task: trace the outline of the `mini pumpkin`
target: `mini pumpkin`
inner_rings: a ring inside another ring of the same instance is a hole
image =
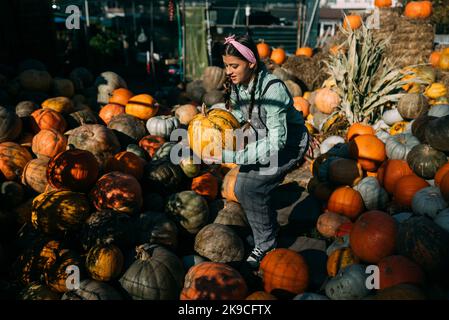
[[[99,116],[103,121],[107,126],[111,120],[113,117],[125,113],[125,107],[121,105],[117,104],[112,104],[110,103],[104,106],[103,106],[99,112]]]
[[[334,91],[330,89],[326,88],[322,88],[317,90],[315,97],[314,103],[318,110],[323,113],[326,114],[330,114],[337,108],[341,101],[341,100],[338,94]]]
[[[318,218],[316,227],[319,233],[325,237],[331,238],[335,236],[338,229],[340,225],[346,222],[351,221],[347,217],[333,212],[327,211],[319,216]]]
[[[348,267],[349,265],[356,264],[360,262],[359,258],[354,254],[351,248],[342,248],[334,250],[329,256],[326,265],[328,276],[335,277],[341,269]]]
[[[67,127],[67,123],[60,113],[51,109],[38,109],[31,114],[32,119],[31,126],[34,132],[37,133],[43,129],[52,129],[56,130],[61,133],[64,133]]]
[[[36,134],[33,138],[32,143],[32,150],[34,154],[38,157],[46,157],[50,158],[61,152],[65,151],[67,146],[67,137],[55,130],[51,129],[43,129]]]
[[[171,116],[156,116],[149,119],[146,124],[146,127],[150,135],[161,136],[167,139],[169,139],[172,132],[180,126],[180,123],[177,117]]]
[[[107,245],[98,245],[91,248],[88,253],[86,259],[86,267],[92,279],[102,281],[109,281],[119,276],[122,270],[124,262],[124,258],[123,254],[119,248],[112,244]]]
[[[134,116],[140,119],[145,121],[157,114],[159,107],[152,96],[147,94],[142,94],[134,96],[130,99],[126,105],[125,112],[130,115]]]
[[[46,100],[42,103],[42,108],[45,109],[50,109],[60,113],[69,113],[73,111],[74,107],[72,100],[66,97],[53,97],[55,98],[50,98]]]

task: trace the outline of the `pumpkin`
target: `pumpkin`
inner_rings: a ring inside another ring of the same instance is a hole
[[[437,104],[433,106],[429,109],[428,116],[437,117],[443,117],[447,115],[449,115],[449,105],[447,104]]]
[[[153,191],[159,193],[168,195],[180,190],[184,184],[185,176],[180,166],[174,164],[169,161],[160,161],[156,162],[151,162],[146,165],[144,169],[144,175],[143,179],[150,187]]]
[[[406,283],[414,284],[419,285],[423,284],[424,280],[424,274],[420,266],[408,258],[400,255],[393,256],[389,256],[384,258],[378,263],[379,271],[379,275],[380,289],[392,287],[399,284]]]
[[[447,159],[445,154],[432,148],[430,145],[420,144],[413,147],[410,151],[407,156],[407,161],[414,173],[421,177],[425,179],[433,179],[438,169],[446,163]]]
[[[425,19],[431,16],[432,12],[432,2],[430,1],[412,1],[408,3],[407,4],[404,11],[404,15],[409,18],[416,19]]]
[[[390,126],[394,124],[395,123],[400,122],[404,120],[399,112],[397,108],[393,109],[392,109],[385,111],[382,115],[382,119],[385,123],[386,124]]]
[[[105,168],[105,172],[117,171],[134,176],[138,180],[142,179],[145,165],[147,162],[140,157],[131,152],[123,151],[116,154],[111,158],[107,162]]]
[[[394,188],[397,181],[401,178],[405,176],[414,174],[412,170],[406,161],[395,159],[387,160],[384,171],[383,180],[383,185],[386,191],[390,194],[394,192]]]
[[[98,123],[97,116],[92,110],[88,109],[85,109],[77,111],[71,113],[67,115],[66,119],[69,127],[71,129],[76,128],[85,124],[96,124]]]
[[[105,127],[105,126],[97,124],[86,124],[65,133],[69,135],[68,140],[68,145],[73,145],[74,148],[89,151],[95,156],[101,168],[103,168],[107,160],[120,150],[120,144],[116,136],[112,130]]]
[[[196,177],[192,179],[191,190],[195,191],[198,194],[204,197],[209,200],[214,200],[216,197],[218,193],[218,180],[215,176],[208,172],[202,175]]]
[[[270,57],[271,51],[271,49],[269,45],[267,44],[262,40],[261,42],[256,45],[256,46],[258,53],[260,59],[265,59],[269,57]]]
[[[317,222],[316,227],[319,233],[325,237],[330,238],[335,236],[339,226],[344,223],[350,221],[348,217],[333,212],[327,211],[319,216]]]
[[[277,298],[273,295],[263,291],[256,291],[249,295],[245,300],[277,300]]]
[[[38,109],[31,114],[32,119],[31,120],[31,125],[33,132],[37,133],[43,129],[53,129],[61,133],[64,133],[67,127],[67,123],[60,113],[51,109]]]
[[[434,182],[435,186],[439,186],[443,178],[449,170],[449,162],[447,163],[446,163],[439,168],[434,177]]]
[[[162,300],[177,299],[183,286],[184,272],[182,263],[179,258],[168,250],[160,246],[156,245],[144,244],[136,248],[137,256],[137,260],[128,268],[119,281],[122,286],[134,300]]]
[[[301,56],[312,57],[313,55],[313,49],[309,47],[299,47],[301,48],[297,48],[295,54],[297,56]]]
[[[5,108],[0,106],[0,143],[8,141],[12,141],[16,139],[20,135],[22,128],[22,121],[16,113]]]
[[[239,236],[247,235],[250,231],[249,224],[245,213],[242,207],[238,203],[230,201],[224,201],[223,207],[217,213],[213,223],[225,225],[231,228],[236,231]],[[212,213],[212,204],[210,208],[211,208],[210,212]]]
[[[177,117],[171,116],[156,116],[149,119],[146,124],[146,127],[150,135],[161,136],[169,140],[171,133],[176,129],[180,127],[180,123]]]
[[[21,205],[24,200],[25,191],[22,184],[14,181],[6,181],[0,184],[0,199],[2,200],[2,204],[0,208],[10,209],[14,208],[15,210],[17,206]],[[14,215],[9,213],[5,213],[6,217],[6,221],[7,220]],[[7,227],[7,223],[5,220],[3,227]]]
[[[433,116],[425,115],[419,117],[413,121],[412,126],[412,134],[422,143],[427,143],[426,139],[425,138],[425,129],[429,122],[436,118]]]
[[[125,112],[125,107],[121,105],[108,103],[107,105],[103,106],[99,112],[99,116],[103,121],[107,126],[112,119],[112,118],[118,115],[126,113]]]
[[[187,177],[192,178],[196,177],[200,174],[201,168],[201,164],[196,161],[194,157],[185,157],[183,158],[182,158],[179,165]]]
[[[449,54],[442,54],[439,61],[439,67],[440,69],[445,71],[449,71]]]
[[[441,59],[442,52],[434,51],[430,54],[429,59],[429,63],[430,63],[432,67],[437,68],[439,67],[440,57]]]
[[[106,283],[94,280],[88,279],[84,279],[79,284],[79,288],[65,292],[61,299],[62,300],[121,300],[123,299],[119,292],[113,287]]]
[[[199,111],[197,107],[191,104],[187,104],[185,105],[181,105],[174,108],[174,113],[177,118],[182,125],[188,125],[195,115],[197,115]]]
[[[112,91],[112,96],[109,100],[108,103],[110,104],[114,104],[119,105],[125,107],[128,102],[134,95],[131,91],[125,88],[119,88]]]
[[[173,155],[176,159],[179,155],[180,157],[179,152],[184,152],[183,148],[185,148],[185,146],[176,142],[168,141],[170,142],[165,142],[161,147],[157,149],[151,160],[152,163],[157,162],[155,163],[162,161],[171,161],[171,157],[172,149],[174,149],[175,150]]]
[[[32,282],[26,287],[22,290],[20,294],[20,298],[23,300],[60,300],[60,296],[58,293],[51,291],[51,289],[45,285],[41,284],[37,282]]]
[[[244,279],[238,271],[231,267],[223,263],[209,262],[203,262],[191,267],[185,277],[184,286],[181,292],[180,299],[183,300],[243,300],[247,295],[248,288]]]
[[[145,160],[149,157],[148,156],[144,149],[140,147],[136,144],[130,144],[126,147],[126,151],[130,152],[143,159],[144,160]]]
[[[137,239],[138,243],[145,243],[161,245],[173,250],[176,250],[178,245],[178,229],[172,219],[165,213],[148,211],[139,215],[138,220],[135,221],[135,231],[138,235]]]
[[[40,131],[33,137],[32,144],[32,150],[34,154],[38,157],[46,157],[50,158],[55,156],[57,154],[66,150],[67,144],[67,139],[64,135],[57,131],[52,129],[45,129]]]
[[[44,274],[45,283],[50,287],[53,291],[61,293],[68,291],[67,284],[69,273],[66,272],[69,266],[73,267],[74,266],[80,269],[82,265],[80,256],[74,251],[69,249],[63,249],[58,251],[54,262],[50,265],[45,267]]]
[[[429,186],[430,184],[423,179],[415,175],[408,175],[404,176],[397,180],[396,184],[394,186],[393,196],[396,203],[402,206],[407,207],[411,207],[413,197],[415,193],[424,188]]]
[[[292,299],[294,300],[330,300],[326,296],[314,293],[306,292],[303,293],[298,295],[297,295]]]
[[[283,248],[278,248],[267,253],[263,258],[260,264],[260,271],[262,278],[265,292],[271,293],[280,291],[295,294],[304,293],[309,284],[309,268],[304,258],[298,253],[292,250]]]
[[[435,223],[448,232],[449,232],[449,208],[446,208],[439,212],[435,218],[433,220]]]
[[[343,28],[347,30],[354,30],[360,28],[362,24],[362,20],[361,16],[357,15],[349,15],[345,17],[343,23]]]
[[[69,113],[74,110],[74,105],[72,101],[72,100],[66,97],[53,97],[55,98],[50,98],[46,100],[42,103],[42,108],[45,109],[50,109],[60,113]]]
[[[69,79],[59,78],[57,77],[53,79],[53,86],[52,90],[53,92],[53,96],[57,97],[61,96],[65,97],[70,98],[75,94],[75,88],[73,82]]]
[[[360,165],[355,160],[351,159],[338,158],[331,162],[329,166],[328,175],[329,181],[337,185],[346,185],[353,186],[357,184],[363,177],[363,171]]]
[[[36,92],[47,92],[50,90],[53,80],[51,76],[47,71],[42,71],[33,69],[25,70],[19,74],[18,79],[20,84],[23,89]]]
[[[364,207],[363,200],[359,192],[347,186],[345,186],[336,189],[332,194],[329,199],[328,204],[328,210],[337,213],[341,214],[351,219],[354,219],[363,211]]]
[[[316,91],[316,94],[314,103],[318,110],[323,113],[326,114],[331,114],[339,105],[341,101],[341,100],[338,94],[334,91],[328,88],[321,88]]]
[[[120,88],[127,88],[127,84],[119,75],[111,71],[107,71],[100,74],[95,80],[94,86],[96,87],[97,91],[97,102],[101,105],[106,105],[109,101],[110,97],[111,97],[114,90]]]
[[[157,114],[159,107],[152,96],[147,94],[141,94],[135,96],[130,99],[126,105],[125,111],[127,115],[128,114],[138,118],[145,121]]]
[[[234,230],[229,227],[222,224],[213,223],[207,225],[200,230],[195,237],[194,250],[200,255],[214,262],[229,263],[233,262],[235,263],[243,261],[245,251],[243,242]]]
[[[369,296],[369,300],[426,300],[426,296],[419,287],[409,284],[403,283],[377,291],[375,295]]]
[[[330,136],[321,142],[320,147],[320,152],[322,155],[325,154],[330,151],[333,147],[339,145],[339,144],[343,144],[346,142],[345,141],[342,137],[338,136]]]
[[[225,176],[222,183],[221,190],[221,196],[225,199],[229,201],[239,202],[238,201],[234,189],[235,189],[235,185],[239,171],[240,167],[238,166],[229,171]]]
[[[33,200],[32,207],[32,214],[31,221],[34,227],[47,234],[61,234],[64,232],[71,231],[75,232],[81,229],[82,225],[90,214],[91,207],[88,199],[84,194],[65,190],[60,191],[59,190],[42,193]]]
[[[15,111],[17,115],[21,118],[26,118],[31,116],[32,112],[33,112],[39,108],[39,105],[32,101],[20,101],[16,106]]]
[[[449,249],[447,245],[449,238],[449,233],[445,230],[429,219],[425,217],[413,217],[400,224],[397,240],[397,250],[399,254],[408,257],[419,265],[426,272],[427,276],[440,282],[447,278],[447,272],[449,265]]]
[[[366,262],[373,263],[378,263],[381,259],[394,253],[396,241],[397,230],[396,221],[385,212],[374,210],[363,213],[354,224],[349,237],[351,247],[357,257]]]
[[[27,163],[23,170],[22,179],[22,184],[30,187],[34,190],[39,193],[43,193],[46,189],[48,183],[46,174],[48,165],[49,159],[45,159],[39,158],[41,159],[33,159]]]
[[[156,152],[166,141],[163,137],[159,136],[155,136],[150,135],[143,137],[139,142],[139,146],[142,148],[147,152],[150,157],[153,157]]]
[[[99,166],[97,161],[92,153],[88,151],[75,149],[62,152],[58,154],[49,161],[47,171],[47,180],[52,187],[60,189],[68,189],[74,191],[88,191],[97,180],[99,173]]]
[[[293,97],[294,105],[295,109],[303,113],[303,117],[307,117],[309,115],[310,109],[310,104],[307,100],[302,97],[298,96],[294,96],[296,97]]]
[[[144,122],[128,114],[120,114],[113,117],[110,121],[107,126],[108,128],[113,130],[119,141],[122,146],[127,146],[128,144],[135,143],[144,137],[147,133]]]
[[[359,263],[359,257],[355,256],[351,248],[342,248],[335,250],[329,255],[326,266],[328,275],[334,278],[340,270],[345,268],[350,265]]]
[[[179,225],[190,234],[196,234],[207,223],[209,216],[209,209],[206,200],[201,196],[192,191],[184,191],[170,195],[165,210],[170,216],[172,216]]]
[[[302,95],[302,91],[300,86],[297,83],[292,80],[285,80],[284,82],[291,96],[293,97]]]
[[[284,49],[281,48],[277,48],[272,50],[270,57],[271,60],[278,65],[282,65],[285,61],[287,57],[285,52]]]
[[[439,188],[440,186],[441,193],[444,199],[448,202],[449,202],[449,174],[447,173],[446,173],[441,180],[440,184]]]
[[[367,134],[369,135],[373,135],[375,134],[375,130],[369,125],[368,125],[361,123],[354,123],[348,129],[346,137],[347,141],[349,141],[358,136]]]
[[[207,112],[206,111],[205,105],[203,105],[202,112],[194,117],[190,123],[188,129],[188,139],[190,147],[197,156],[201,156],[203,152],[209,152],[211,156],[216,156],[215,151],[221,152],[222,149],[235,150],[236,146],[236,138],[230,131],[240,128],[240,125],[236,118],[230,113],[226,111],[218,109],[214,109]]]
[[[425,135],[427,143],[434,148],[441,151],[445,152],[449,152],[449,115],[448,115],[430,121],[426,127],[425,131]]]
[[[394,135],[398,134],[403,133],[406,131],[409,124],[409,123],[405,121],[400,121],[402,122],[398,122],[392,125],[389,131],[390,135]]]
[[[376,7],[381,8],[387,8],[392,6],[392,0],[375,0],[374,4],[375,4]]]
[[[369,290],[366,286],[366,280],[368,275],[365,272],[365,267],[359,264],[353,264],[345,268],[340,270],[336,276],[328,281],[325,286],[325,292],[328,297],[333,300],[349,300],[360,299],[368,295]]]
[[[73,69],[70,73],[69,77],[72,82],[73,82],[75,89],[76,92],[81,92],[82,90],[87,88],[91,86],[94,80],[94,78],[91,72],[87,69],[83,67],[78,67]]]
[[[203,83],[207,93],[213,90],[218,90],[222,89],[224,83],[226,78],[226,73],[224,69],[216,66],[209,66],[204,69],[202,77]]]
[[[18,180],[22,176],[23,170],[25,166],[32,158],[31,154],[29,153],[27,149],[13,142],[2,142],[0,145],[0,172],[3,177],[7,180]]]
[[[359,192],[363,200],[365,208],[368,210],[382,209],[386,208],[387,203],[389,199],[388,194],[385,189],[381,187],[379,181],[374,177],[365,177],[353,188]]]
[[[438,98],[446,96],[448,92],[446,86],[442,83],[433,83],[429,86],[428,86],[424,93],[428,98],[433,99],[438,99]]]
[[[385,144],[379,139],[373,135],[360,135],[351,140],[349,144],[349,151],[351,158],[358,160],[364,170],[371,171],[375,171],[386,158],[386,151]]]
[[[387,140],[385,144],[385,149],[387,157],[390,159],[406,160],[408,154],[412,149],[414,147],[420,144],[419,140],[410,133],[403,133],[392,136],[390,136]]]
[[[198,255],[187,255],[182,258],[184,269],[187,271],[194,266],[203,262],[205,262],[208,260]]]
[[[119,276],[123,268],[124,258],[123,254],[119,248],[112,244],[107,245],[98,245],[91,248],[88,253],[86,259],[86,268],[90,275],[92,279],[100,281],[109,281]]]
[[[402,96],[399,101],[397,108],[401,116],[405,119],[415,119],[424,114],[428,111],[429,107],[429,103],[425,96],[419,93],[407,93]]]
[[[116,171],[114,171],[104,175],[98,180],[93,188],[90,192],[90,197],[94,205],[97,210],[112,209],[122,213],[126,213],[131,215],[139,212],[143,204],[142,191],[140,184],[134,176]]]
[[[83,225],[80,235],[80,241],[84,250],[88,251],[96,245],[105,244],[114,244],[122,248],[130,245],[133,241],[134,230],[130,216],[122,214],[116,211],[108,210],[101,210],[90,215]]]

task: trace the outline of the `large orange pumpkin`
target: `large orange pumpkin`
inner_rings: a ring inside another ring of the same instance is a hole
[[[114,155],[114,157],[108,159],[105,168],[105,172],[119,171],[120,172],[132,175],[139,180],[143,177],[144,168],[146,161],[140,157],[133,153],[128,151],[123,151]]]
[[[126,113],[125,112],[125,107],[118,104],[112,104],[110,103],[101,108],[99,112],[99,116],[103,121],[106,125],[108,125],[112,118],[117,115]]]
[[[400,178],[396,183],[394,187],[393,196],[396,203],[402,206],[410,208],[411,206],[412,200],[415,193],[424,188],[429,186],[429,183],[425,180],[415,175],[408,175]]]
[[[373,210],[363,213],[357,220],[353,226],[349,237],[350,241],[350,245],[356,255],[363,261],[371,263],[377,263],[382,259],[394,253],[396,244],[397,226],[396,221],[388,214],[381,211]]]
[[[130,98],[134,96],[132,92],[130,90],[123,88],[117,88],[119,89],[115,89],[112,93],[112,97],[109,99],[109,103],[112,104],[117,104],[123,106],[125,106],[128,102]]]
[[[328,204],[328,210],[337,213],[341,214],[353,220],[364,210],[364,205],[363,200],[359,192],[347,186],[345,186],[336,189],[332,194],[329,199]]]
[[[280,65],[284,63],[286,59],[286,54],[283,48],[277,48],[273,50],[270,56],[270,59],[277,64]]]
[[[338,94],[334,91],[328,88],[322,88],[316,91],[316,93],[314,103],[320,112],[324,113],[325,114],[331,114],[337,108],[340,103],[341,100]]]
[[[51,109],[39,109],[34,111],[31,115],[32,119],[31,126],[32,130],[36,133],[43,129],[53,129],[58,131],[64,133],[67,127],[67,123],[63,117],[60,113]]]
[[[433,52],[432,52],[429,58],[429,63],[433,66],[431,67],[437,68],[439,67],[440,57],[441,59],[442,52],[435,51]]]
[[[383,183],[383,186],[388,193],[393,193],[395,184],[401,177],[409,175],[413,175],[414,173],[408,164],[406,160],[391,159],[386,161],[383,171],[383,176],[382,174],[383,179],[381,183]]]
[[[204,174],[196,177],[192,179],[191,189],[197,193],[198,194],[204,197],[209,200],[214,200],[216,197],[218,193],[218,180],[215,176],[208,172]]]
[[[449,162],[439,168],[435,175],[434,180],[435,186],[439,186],[443,178],[449,170]]]
[[[301,56],[312,57],[313,55],[313,49],[309,47],[300,47],[299,49],[298,47],[295,53],[296,56]]]
[[[257,49],[260,59],[265,59],[269,57],[271,52],[270,46],[263,41],[257,44]]]
[[[388,288],[400,284],[407,283],[421,285],[424,281],[424,274],[420,266],[416,263],[408,258],[404,256],[396,255],[386,257],[379,261],[378,265],[379,269],[379,275],[380,289]]]
[[[361,16],[357,15],[349,15],[344,18],[343,27],[347,30],[351,29],[354,30],[360,28],[362,24],[362,20]]]
[[[364,170],[369,171],[375,171],[382,163],[386,159],[386,155],[385,144],[378,138],[374,135],[367,134],[365,135],[359,135],[349,142],[349,150],[351,157],[358,160]]]
[[[375,0],[375,6],[379,8],[391,7],[392,5],[392,0]]]
[[[51,129],[45,129],[40,131],[33,137],[32,144],[32,150],[34,154],[38,157],[46,157],[50,158],[63,151],[66,150],[67,144],[67,138],[61,133],[55,130]]]
[[[361,123],[354,123],[349,127],[346,138],[347,138],[347,142],[358,136],[366,134],[375,135],[375,130],[369,125]]]
[[[432,13],[432,5],[431,1],[412,1],[407,4],[405,8],[404,15],[409,18],[416,19],[424,19],[430,17]]]
[[[125,110],[126,113],[133,116],[145,121],[157,114],[159,107],[158,105],[152,96],[147,94],[142,94],[134,96],[130,99],[126,105]]]
[[[307,100],[300,96],[295,96],[294,98],[293,96],[294,105],[295,109],[303,113],[303,116],[304,118],[308,116],[310,111],[310,104]]]
[[[260,264],[260,272],[262,276],[264,288],[265,292],[272,293],[278,291],[285,291],[294,294],[298,294],[304,292],[308,286],[309,282],[309,272],[307,263],[301,255],[292,250],[282,248],[278,248],[267,253],[262,260]]]

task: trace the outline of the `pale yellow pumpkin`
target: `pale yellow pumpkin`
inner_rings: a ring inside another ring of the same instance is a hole
[[[428,86],[424,93],[428,98],[435,99],[441,98],[446,96],[448,92],[446,86],[442,83],[433,83],[429,86]]]

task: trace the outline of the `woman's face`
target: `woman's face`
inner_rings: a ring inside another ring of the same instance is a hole
[[[229,55],[224,55],[223,60],[226,74],[231,80],[233,84],[245,84],[249,83],[255,64],[250,63],[237,57]]]

